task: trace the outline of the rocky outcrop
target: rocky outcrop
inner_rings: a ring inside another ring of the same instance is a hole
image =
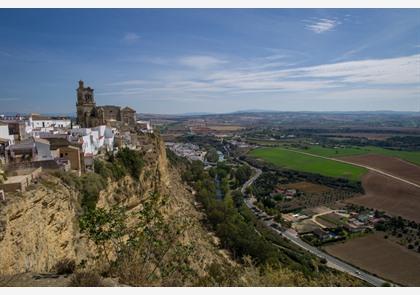
[[[80,211],[80,197],[77,191],[69,187],[56,177],[46,174],[41,179],[38,184],[33,186],[26,192],[18,196],[10,196],[7,203],[0,205],[0,268],[0,275],[7,275],[28,272],[36,273],[52,271],[55,265],[63,259],[74,260],[78,265],[82,260],[90,261],[95,254],[93,245],[79,230],[78,222]],[[220,263],[231,262],[227,253],[218,249],[217,239],[202,226],[203,213],[196,209],[194,205],[194,197],[183,184],[177,171],[168,165],[164,144],[158,136],[149,136],[145,144],[144,157],[145,164],[139,180],[134,180],[129,175],[118,181],[109,181],[106,189],[101,192],[96,207],[108,208],[112,206],[122,206],[130,211],[142,210],[144,201],[149,197],[152,192],[158,192],[165,200],[165,206],[160,209],[168,222],[181,217],[188,222],[189,226],[184,233],[182,243],[192,245],[193,249],[189,258],[190,263],[197,275],[205,275],[205,267],[213,262]]]
[[[2,205],[0,218],[2,225],[0,229],[0,274],[12,274],[30,271],[37,272],[50,271],[58,261],[64,258],[78,260],[83,259],[86,241],[80,240],[79,236],[77,220],[78,202],[76,193],[67,187],[56,178],[44,176],[36,186],[21,195],[9,196],[7,203]]]

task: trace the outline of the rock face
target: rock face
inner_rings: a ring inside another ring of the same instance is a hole
[[[43,179],[32,189],[19,196],[11,196],[6,204],[2,205],[0,218],[3,224],[0,235],[0,274],[12,274],[30,271],[37,272],[43,272],[51,270],[57,262],[64,258],[76,259],[83,256],[79,250],[85,242],[78,239],[77,211],[78,207],[77,194],[65,186],[55,178]]]
[[[52,271],[55,265],[65,258],[73,260],[78,264],[83,260],[88,260],[95,254],[93,245],[79,231],[78,218],[81,211],[79,193],[66,185],[60,180],[50,175],[44,175],[40,181],[26,192],[18,196],[10,196],[6,204],[0,204],[0,275],[8,275],[26,272],[38,273]],[[202,213],[194,207],[194,197],[183,184],[177,171],[170,167],[167,160],[164,144],[158,136],[151,136],[145,146],[145,165],[142,171],[139,182],[127,176],[117,182],[110,181],[106,189],[101,192],[96,207],[108,208],[112,206],[123,206],[129,210],[141,210],[143,201],[150,196],[150,192],[158,192],[168,200],[162,211],[168,221],[180,217],[188,217],[190,226],[185,233],[183,243],[194,245],[194,250],[190,257],[191,266],[198,275],[205,275],[205,266],[214,262],[219,263],[231,262],[227,254],[218,248],[216,239],[203,227],[200,221],[203,217]]]

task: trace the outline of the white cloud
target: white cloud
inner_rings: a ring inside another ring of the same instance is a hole
[[[330,19],[323,18],[319,19],[306,21],[310,24],[306,25],[307,29],[312,31],[318,34],[330,31],[332,30],[341,23],[341,22],[335,19]]]
[[[132,80],[113,83],[113,85],[123,89],[112,90],[122,95],[138,95],[142,97],[149,95],[154,95],[162,97],[179,97],[195,95],[198,97],[208,95],[218,98],[227,97],[224,95],[259,94],[270,94],[281,96],[283,92],[291,95],[316,93],[317,96],[324,94],[333,97],[330,93],[335,93],[338,100],[352,94],[360,98],[365,94],[369,98],[375,96],[375,90],[377,98],[384,97],[384,93],[395,95],[395,99],[401,98],[397,94],[405,95],[418,93],[418,85],[420,85],[420,54],[395,58],[362,60],[303,67],[285,68],[275,69],[264,66],[273,62],[266,59],[265,64],[261,58],[257,58],[239,61],[225,61],[221,62],[217,59],[184,59],[184,64],[194,68],[186,70],[166,70],[150,80]],[[222,64],[226,64],[223,69],[214,70],[211,66]]]
[[[223,64],[227,62],[227,61],[210,56],[207,56],[196,55],[192,56],[189,56],[183,57],[179,59],[179,63],[182,65],[194,68],[203,69],[205,69]]]
[[[122,39],[123,42],[130,44],[137,42],[141,37],[137,34],[132,32],[128,32],[127,34],[126,32]]]

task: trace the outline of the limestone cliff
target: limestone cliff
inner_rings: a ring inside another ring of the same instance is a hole
[[[78,264],[83,260],[89,261],[95,254],[93,245],[79,230],[78,220],[81,213],[80,202],[80,193],[52,175],[45,174],[36,185],[32,185],[28,191],[19,195],[8,196],[8,201],[0,205],[0,275],[28,272],[47,272],[52,271],[55,265],[65,258],[73,260]],[[101,191],[97,204],[99,208],[108,208],[112,206],[122,206],[130,211],[141,210],[144,202],[152,192],[157,192],[166,199],[165,206],[161,208],[166,220],[170,221],[180,217],[187,217],[189,226],[183,236],[183,243],[193,245],[193,250],[189,258],[189,263],[197,275],[205,275],[205,267],[213,262],[220,263],[232,263],[226,253],[217,248],[217,239],[204,229],[200,221],[203,217],[202,213],[194,207],[194,196],[188,191],[181,181],[177,171],[168,166],[164,144],[158,136],[148,136],[143,146],[145,163],[139,181],[127,176],[118,181],[109,181],[105,189]]]
[[[0,274],[12,274],[26,272],[43,272],[48,271],[60,260],[64,258],[77,259],[83,259],[86,241],[79,239],[77,220],[78,202],[77,194],[55,178],[43,176],[39,183],[35,185],[29,190],[21,195],[8,196],[7,202],[1,205],[0,212],[0,221],[2,225],[0,229]]]

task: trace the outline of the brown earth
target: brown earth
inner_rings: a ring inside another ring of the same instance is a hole
[[[327,228],[335,228],[338,226],[326,220],[319,217],[317,217],[315,218],[317,222],[321,224]]]
[[[405,161],[397,158],[380,155],[364,155],[344,157],[339,158],[352,163],[364,165],[381,170],[388,173],[401,178],[420,184],[420,167]]]
[[[304,182],[299,182],[287,184],[286,186],[287,188],[300,190],[309,193],[321,193],[325,192],[330,191],[330,188],[326,186],[321,185],[302,181]]]
[[[374,133],[352,132],[350,133],[323,133],[320,135],[335,136],[339,136],[342,138],[346,138],[348,139],[356,137],[361,138],[366,138],[372,140],[385,140],[390,137],[398,135],[399,134]]]
[[[420,222],[420,189],[397,180],[380,174],[375,172],[370,171],[362,178],[362,184],[365,190],[365,195],[348,199],[345,201],[359,205],[384,211],[393,216],[400,216],[406,219]]]
[[[332,255],[379,276],[392,281],[398,284],[409,286],[420,286],[420,254],[416,253],[385,238],[382,233],[376,233],[374,234],[350,240],[325,247],[325,250]]]
[[[208,125],[207,127],[210,129],[218,131],[235,131],[239,130],[244,129],[244,127],[237,125]]]

